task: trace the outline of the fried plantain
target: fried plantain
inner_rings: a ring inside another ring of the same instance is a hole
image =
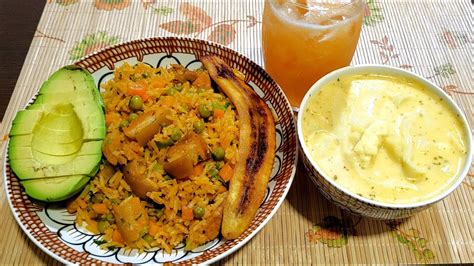
[[[263,100],[245,83],[243,75],[238,75],[221,59],[211,54],[200,58],[212,79],[223,93],[227,95],[236,108],[239,121],[239,144],[237,160],[235,167],[234,174],[231,179],[225,205],[221,231],[223,236],[228,239],[236,239],[248,228],[264,198],[275,155],[275,122],[271,111]]]

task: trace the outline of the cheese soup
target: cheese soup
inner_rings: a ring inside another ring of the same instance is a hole
[[[364,75],[358,74],[340,77],[324,86],[310,98],[303,114],[303,138],[311,156],[321,171],[341,186],[363,197],[385,203],[401,204],[418,202],[433,198],[449,187],[462,169],[467,152],[466,141],[462,120],[442,99],[417,81],[400,77],[370,74]]]

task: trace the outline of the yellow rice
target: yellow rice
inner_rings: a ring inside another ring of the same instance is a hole
[[[195,87],[189,80],[181,83],[182,91],[169,95],[169,89],[176,85],[176,68],[154,68],[142,63],[132,66],[125,63],[114,71],[114,78],[104,84],[102,96],[105,106],[107,126],[107,138],[104,144],[104,149],[109,149],[118,162],[115,167],[106,162],[102,164],[99,172],[79,196],[68,204],[68,211],[77,213],[76,223],[95,233],[101,233],[103,241],[97,242],[104,248],[112,249],[116,247],[137,248],[141,250],[154,247],[158,247],[170,252],[176,246],[185,241],[192,232],[203,244],[209,240],[201,232],[208,216],[218,207],[217,202],[222,202],[227,186],[223,180],[215,177],[215,172],[224,164],[235,165],[238,143],[238,123],[235,109],[230,103],[226,96],[210,87]],[[163,169],[168,148],[159,148],[157,142],[170,138],[172,132],[178,129],[185,135],[193,130],[193,123],[203,120],[199,115],[198,106],[203,104],[211,107],[215,104],[227,105],[223,116],[219,118],[212,116],[206,119],[204,130],[200,133],[207,145],[209,152],[220,146],[225,149],[225,158],[221,163],[211,159],[204,163],[204,173],[179,180],[171,178]],[[125,199],[133,195],[132,190],[123,177],[122,168],[127,162],[135,160],[146,166],[146,176],[158,185],[158,191],[147,193],[148,200],[141,199],[141,204],[147,211],[150,226],[144,229],[142,238],[132,243],[117,240],[118,228],[114,218],[113,206],[119,204]],[[129,117],[133,111],[129,106],[130,99],[129,88],[138,83],[145,87],[147,96],[144,101],[144,108],[138,114],[152,110],[169,110],[167,117],[173,123],[162,128],[147,145],[143,147],[123,134],[120,123]],[[185,220],[181,217],[183,205],[191,208],[198,206],[204,207],[206,215],[200,219]],[[93,208],[93,204],[105,204],[107,212],[103,214],[96,213]],[[151,234],[151,224],[159,230]]]

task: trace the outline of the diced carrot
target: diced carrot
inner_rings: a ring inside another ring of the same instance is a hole
[[[192,220],[193,218],[193,210],[190,208],[186,206],[182,206],[182,219],[185,220]]]
[[[119,114],[117,113],[107,113],[105,116],[105,120],[107,125],[109,125],[113,123],[117,123],[116,124],[120,123],[121,118]]]
[[[159,227],[157,223],[152,221],[149,221],[149,228],[148,233],[153,236],[157,234]]]
[[[193,174],[191,175],[195,176],[199,176],[202,175],[203,171],[204,173],[204,168],[202,164],[196,164],[198,165],[194,166],[193,170]]]
[[[166,81],[160,78],[155,78],[157,79],[153,79],[155,80],[151,82],[151,85],[150,83],[151,88],[162,88],[166,87],[167,83]]]
[[[107,204],[101,203],[97,203],[92,205],[92,209],[98,214],[104,214],[108,213],[108,209],[106,205]]]
[[[225,113],[224,110],[220,109],[215,109],[213,115],[215,118],[221,118],[223,117]]]
[[[146,101],[149,97],[146,90],[144,85],[135,83],[130,83],[127,92],[129,95],[136,95],[141,97],[143,101]]]
[[[228,163],[224,164],[218,173],[218,174],[223,180],[227,182],[231,179],[233,175],[233,171],[232,167],[228,164],[226,164]]]
[[[123,244],[124,242],[123,238],[119,230],[118,229],[114,230],[114,231],[112,235],[112,239],[115,243],[116,242]]]

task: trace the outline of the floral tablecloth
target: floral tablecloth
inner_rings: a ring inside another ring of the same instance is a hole
[[[472,169],[460,187],[450,196],[433,207],[408,219],[397,221],[378,221],[352,216],[336,207],[320,195],[304,172],[300,167],[286,200],[272,220],[246,245],[234,254],[224,259],[220,263],[271,264],[334,264],[351,263],[358,264],[381,263],[473,263],[474,173]],[[104,47],[133,39],[161,36],[184,36],[217,42],[236,50],[262,65],[261,40],[261,28],[263,0],[203,0],[199,1],[117,0],[50,0],[46,5],[3,121],[0,134],[7,135],[13,115],[34,95],[42,81],[60,66],[72,63],[82,57]],[[363,29],[353,64],[376,63],[401,67],[420,74],[438,84],[460,104],[472,126],[474,120],[473,111],[474,92],[473,84],[473,5],[468,1],[403,0],[381,1],[367,0]],[[3,188],[0,192],[1,212],[0,262],[21,264],[36,263],[52,264],[57,263],[28,240],[11,216]],[[6,144],[4,136],[2,152]]]

